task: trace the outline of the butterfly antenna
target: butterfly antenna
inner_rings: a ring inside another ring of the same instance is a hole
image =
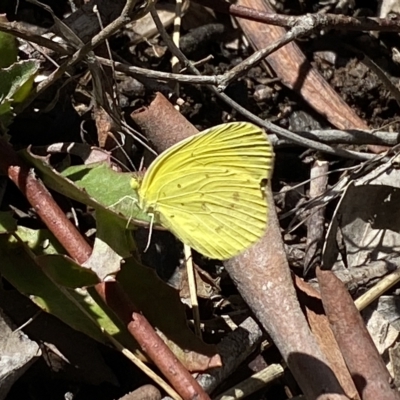
[[[149,232],[148,239],[146,246],[144,250],[145,253],[148,249],[150,245],[154,222],[154,213],[149,213],[149,214],[151,217]]]
[[[123,202],[123,201],[127,199],[131,200],[131,204],[130,208],[129,217],[127,221],[126,228],[126,229],[129,227],[130,223],[133,220],[134,204],[139,202],[138,201],[136,198],[128,195],[125,195],[114,203],[111,204],[107,206],[107,209],[117,213],[123,213],[122,211],[118,211],[118,209],[112,209],[114,208],[119,204]]]
[[[121,123],[125,130],[124,132],[134,138],[134,139],[156,157],[158,154],[155,150],[150,147],[147,142],[148,142],[147,138],[139,132],[130,127],[127,123],[126,123],[124,119]]]

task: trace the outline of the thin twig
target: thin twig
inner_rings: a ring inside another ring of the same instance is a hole
[[[400,281],[400,270],[397,270],[386,276],[377,283],[361,296],[355,300],[355,305],[358,310],[362,310],[370,304],[377,299],[392,287]]]
[[[151,70],[134,66],[130,66],[126,64],[118,62],[114,62],[114,66],[117,71],[126,73],[126,74],[134,77],[138,76],[142,76],[163,81],[177,81],[183,83],[197,84],[204,85],[212,85],[219,86],[223,79],[223,75],[207,76],[200,76],[186,75],[174,73],[163,72]],[[112,61],[101,57],[97,57],[101,64],[108,66],[112,66]]]
[[[307,246],[304,258],[304,269],[303,274],[305,277],[310,270],[321,264],[321,255],[325,229],[324,230],[326,204],[312,210],[307,223]],[[328,183],[328,177],[329,165],[328,161],[321,159],[317,159],[311,169],[310,176],[310,198],[315,198],[323,195],[326,191]]]
[[[96,35],[87,43],[72,55],[72,57],[51,74],[45,81],[38,85],[26,101],[16,108],[15,112],[18,114],[24,109],[36,98],[38,94],[44,91],[62,77],[67,70],[81,60],[91,51],[106,40],[109,37],[125,25],[131,21],[129,15],[131,11],[136,4],[137,0],[127,0],[126,4],[120,16],[108,25],[100,32]]]
[[[255,52],[249,57],[238,65],[233,68],[228,72],[224,74],[224,78],[221,87],[225,88],[229,83],[243,75],[246,72],[268,56],[285,45],[313,31],[314,29],[312,18],[308,19],[303,18],[301,24],[295,26],[278,40],[274,42],[270,45],[260,50]]]
[[[265,128],[269,133],[273,133],[290,141],[302,147],[307,147],[319,151],[341,157],[359,160],[368,160],[373,158],[374,154],[366,154],[354,151],[337,148],[302,137],[296,134],[262,119],[247,110],[234,101],[228,96],[223,93],[220,93],[218,89],[212,86],[206,86],[215,94],[230,106],[251,121]],[[196,69],[185,55],[174,44],[164,28],[161,21],[158,16],[156,9],[152,6],[150,8],[150,12],[159,31],[162,38],[165,42],[171,52],[178,57],[181,62],[188,70],[197,75],[201,73]]]
[[[215,398],[215,400],[237,400],[245,398],[250,395],[261,389],[265,389],[266,386],[277,380],[284,375],[284,369],[281,365],[277,364],[272,364],[260,371],[254,374],[245,380],[237,384]]]
[[[390,78],[378,64],[369,57],[368,56],[364,54],[362,60],[362,61],[370,70],[374,72],[385,86],[396,101],[399,107],[400,107],[400,92],[397,86],[392,82]]]
[[[295,132],[299,135],[316,141],[320,141],[327,144],[356,144],[360,145],[367,144],[372,144],[392,146],[399,144],[400,140],[400,134],[397,132],[377,131],[353,130],[344,130],[328,129],[326,130],[316,130]],[[269,137],[274,147],[292,145],[291,141],[285,139],[279,138],[275,135],[270,135]]]
[[[261,11],[219,0],[193,0],[196,2],[217,11],[229,14],[236,17],[244,18],[255,21],[287,28],[292,28],[301,23],[304,18],[313,18],[314,29],[337,29],[363,31],[396,32],[400,32],[400,17],[379,18],[369,17],[352,17],[343,15],[329,14],[308,14],[300,16],[286,15]]]
[[[67,44],[63,44],[57,43],[52,40],[45,37],[41,35],[36,34],[33,30],[31,31],[23,27],[19,23],[15,22],[0,22],[0,31],[12,34],[13,35],[26,41],[35,43],[43,47],[50,49],[59,54],[63,55],[67,55],[71,54],[72,49],[69,48]]]

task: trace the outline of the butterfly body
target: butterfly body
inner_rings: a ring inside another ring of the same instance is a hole
[[[176,144],[164,152],[152,163],[141,181],[134,181],[134,186],[138,187],[139,205],[144,211],[154,214],[155,220],[173,233],[183,242],[209,258],[226,259],[238,254],[257,241],[263,234],[266,228],[268,210],[262,181],[270,177],[273,160],[273,151],[266,135],[261,129],[249,123],[236,122],[217,126],[202,132]]]

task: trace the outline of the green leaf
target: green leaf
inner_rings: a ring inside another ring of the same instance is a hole
[[[17,61],[18,51],[18,43],[16,39],[13,35],[0,31],[0,68],[4,68],[8,67]],[[0,14],[0,22],[9,22],[4,14]]]
[[[28,80],[23,84],[21,86],[15,93],[13,96],[13,103],[22,103],[30,94],[31,93],[36,73],[35,75],[30,76]]]
[[[19,227],[17,231],[20,241],[10,235],[0,235],[0,274],[18,290],[27,296],[45,311],[51,313],[73,328],[84,333],[102,343],[107,343],[107,337],[103,335],[103,330],[132,351],[137,351],[137,345],[115,314],[105,304],[93,288],[83,288],[98,282],[97,277],[89,270],[80,266],[65,256],[56,254],[60,251],[60,246],[51,234],[44,230],[33,230]],[[177,292],[159,279],[154,271],[129,258],[118,275],[118,279],[127,294],[164,338],[173,351],[190,370],[199,371],[207,369],[211,358],[216,352],[215,346],[205,344],[187,327],[184,309]]]
[[[123,173],[114,171],[105,163],[96,163],[85,165],[69,167],[60,173],[50,166],[44,158],[36,156],[25,150],[20,152],[20,155],[27,160],[30,164],[34,165],[39,175],[46,185],[52,189],[68,197],[99,210],[103,210],[125,224],[125,228],[129,227],[134,228],[136,224],[147,225],[151,222],[151,217],[142,211],[138,206],[138,194],[131,188],[130,184],[132,177],[132,173]]]
[[[13,63],[12,65],[7,68],[0,68],[0,130],[6,131],[6,129],[12,122],[14,115],[12,111],[12,104],[15,102],[20,102],[24,101],[31,91],[35,75],[40,65],[38,61],[34,60],[28,60]]]
[[[131,185],[132,173],[125,173],[114,171],[110,166],[105,163],[97,163],[84,166],[78,166],[70,167],[62,172],[62,176],[68,178],[75,183],[77,187],[84,189],[88,194],[105,208],[113,210],[123,216],[128,220],[139,219],[146,221],[150,221],[150,217],[146,214],[142,212],[138,205],[138,197],[137,192],[132,189]]]
[[[6,101],[12,101],[14,96],[18,90],[35,75],[39,68],[39,62],[35,60],[28,60],[14,63],[10,67],[6,68],[0,69],[0,104]]]
[[[17,241],[14,237],[6,235],[0,235],[0,273],[6,279],[19,291],[27,296],[44,310],[54,315],[72,327],[103,343],[106,341],[100,327],[104,327],[111,335],[119,332],[119,328],[113,324],[100,308],[83,289],[77,291],[68,289],[57,284],[46,275],[39,265],[37,255],[54,254],[60,246],[48,231],[42,230],[36,231],[20,227],[17,232],[22,241]]]
[[[82,288],[95,285],[101,281],[94,272],[88,268],[85,268],[75,262],[67,256],[53,254],[55,255],[48,255],[38,256],[36,259],[37,264],[41,267],[46,274],[48,276],[57,284],[70,289]]]

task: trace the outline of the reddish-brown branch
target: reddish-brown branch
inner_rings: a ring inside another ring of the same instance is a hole
[[[204,391],[198,383],[171,352],[154,330],[145,317],[138,311],[132,311],[132,305],[120,285],[116,282],[104,282],[97,286],[96,289],[108,306],[117,314],[140,345],[142,350],[153,360],[157,360],[157,367],[162,371],[164,375],[170,382],[174,382],[174,389],[185,399],[209,400],[209,396]]]
[[[362,399],[365,400],[400,400],[400,395],[390,384],[391,377],[371,338],[359,313],[351,297],[342,282],[330,271],[325,271],[318,268],[316,270],[321,293],[321,297],[325,311],[331,325],[332,330],[346,362],[347,366]]]
[[[317,341],[327,358],[330,366],[335,374],[348,397],[353,400],[360,400],[357,390],[347,368],[342,354],[331,330],[328,319],[325,314],[323,308],[320,295],[312,286],[292,273],[298,297],[304,311],[311,330],[316,338]]]
[[[85,262],[90,255],[92,251],[91,247],[83,238],[72,223],[68,220],[63,212],[57,205],[51,195],[43,184],[36,178],[34,173],[19,157],[14,151],[10,144],[0,137],[0,170],[4,172],[17,186],[26,197],[41,219],[52,232],[64,247],[67,252],[79,263]]]

